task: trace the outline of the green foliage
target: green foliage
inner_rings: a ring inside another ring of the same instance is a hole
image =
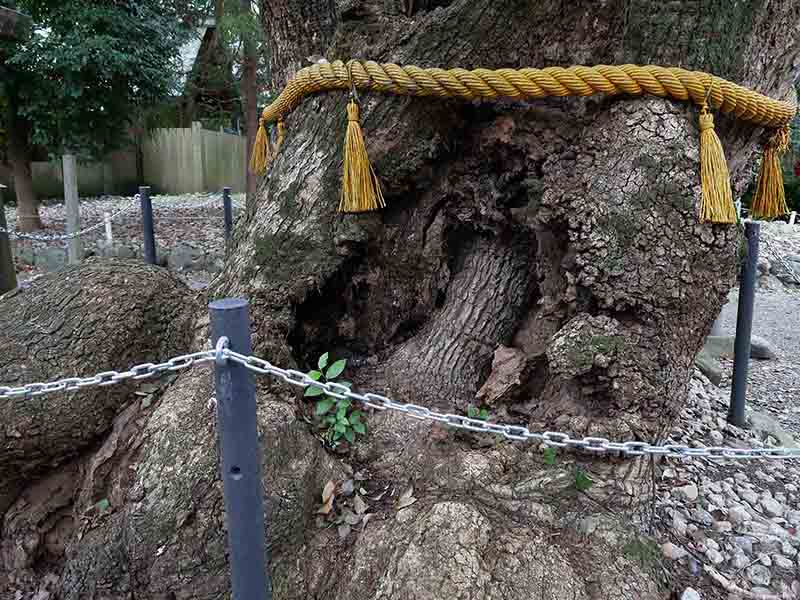
[[[329,395],[321,388],[310,386],[305,389],[305,398],[316,398],[314,412],[325,432],[326,440],[335,447],[343,438],[353,444],[357,435],[366,435],[366,428],[361,411],[354,409],[352,402],[349,398],[341,399],[335,398]],[[328,352],[318,358],[318,370],[313,370],[306,374],[313,380],[327,383],[335,381],[343,372],[346,367],[346,360],[342,359],[331,363]],[[338,381],[339,384],[350,388],[352,384],[346,381]]]
[[[551,447],[546,447],[543,452],[544,460],[545,464],[550,465],[550,466],[555,465],[557,452],[555,448]]]
[[[190,32],[166,3],[159,0],[131,0],[110,3],[102,0],[64,0],[58,3],[41,0],[19,0],[18,8],[32,15],[34,22],[32,36],[20,43],[0,42],[0,60],[3,64],[0,96],[13,99],[17,115],[7,115],[7,119],[25,118],[32,123],[32,138],[55,154],[61,153],[65,148],[87,157],[96,156],[119,147],[127,141],[127,131],[143,109],[162,100],[175,90],[179,75],[178,51]]]
[[[658,544],[652,540],[638,536],[636,536],[629,540],[623,548],[623,555],[632,560],[636,561],[644,567],[648,566],[657,562],[661,553]]]
[[[577,469],[575,473],[575,486],[578,491],[586,491],[591,488],[594,482],[583,470]]]
[[[488,409],[484,407],[480,407],[480,408],[470,405],[467,410],[467,415],[471,418],[485,421],[489,419],[489,414]]]

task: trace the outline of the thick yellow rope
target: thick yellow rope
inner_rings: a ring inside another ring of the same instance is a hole
[[[283,120],[309,94],[334,90],[360,90],[411,96],[457,97],[467,99],[513,98],[520,99],[553,96],[587,96],[598,94],[642,96],[646,94],[692,102],[703,109],[701,121],[701,172],[703,199],[700,211],[701,219],[729,223],[735,221],[726,161],[707,109],[716,109],[752,123],[777,129],[781,140],[797,111],[796,104],[773,99],[708,73],[672,67],[625,65],[613,66],[609,65],[511,69],[440,69],[352,60],[319,63],[299,71],[274,102],[264,109],[259,134],[263,149],[255,148],[251,164],[255,172],[262,173],[271,159],[265,125],[278,121],[283,139]],[[347,145],[358,158],[355,164],[349,164],[345,154],[345,186],[340,208],[344,212],[359,212],[384,206],[380,186],[371,168],[358,124],[357,109],[347,110],[356,117],[349,119]],[[782,178],[774,166],[782,147],[773,143],[768,146],[769,161],[763,160],[759,187],[759,201],[754,207],[756,216],[777,217],[785,207]]]
[[[616,66],[602,65],[591,67],[584,66],[489,70],[441,69],[378,63],[370,61],[349,61],[353,84],[360,90],[415,96],[459,97],[468,99],[489,98],[538,98],[550,96],[589,96],[597,93],[639,95],[647,94],[684,101],[690,100],[698,106],[708,106],[764,126],[779,127],[790,123],[798,109],[794,104],[776,100],[710,74],[673,67],[625,65]],[[266,123],[278,121],[292,111],[306,95],[318,92],[351,89],[347,65],[340,61],[312,65],[300,70],[275,101],[263,110],[263,118]]]

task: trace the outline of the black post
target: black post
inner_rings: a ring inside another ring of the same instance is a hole
[[[734,361],[733,378],[730,405],[728,415],[728,422],[736,426],[743,427],[745,423],[745,404],[750,353],[752,326],[759,247],[759,240],[760,224],[748,220],[745,224],[745,236],[747,243],[747,255],[742,268],[739,295],[736,332],[734,348]]]
[[[270,577],[266,569],[265,524],[254,380],[249,370],[227,359],[215,368],[217,419],[222,458],[222,474],[230,554],[230,565],[232,584],[232,599],[237,600],[271,600],[272,596]],[[214,347],[222,336],[228,337],[230,350],[246,355],[251,353],[249,306],[246,299],[224,299],[209,303]]]
[[[224,218],[224,231],[226,244],[228,243],[231,237],[233,224],[232,213],[231,188],[229,187],[224,187],[223,190]]]
[[[156,257],[154,233],[152,207],[150,196],[150,186],[141,186],[139,189],[142,217],[144,242],[144,251],[145,261],[150,264],[156,264]]]
[[[9,237],[5,231],[0,231],[0,294],[15,289],[17,285],[16,273],[13,260]],[[7,229],[3,196],[4,185],[0,185],[0,228],[3,230]]]

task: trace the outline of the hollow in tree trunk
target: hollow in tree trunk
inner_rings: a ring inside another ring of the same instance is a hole
[[[247,296],[252,304],[254,351],[279,366],[312,369],[323,352],[350,359],[346,375],[358,389],[452,413],[485,406],[492,420],[618,440],[663,441],[685,397],[694,357],[735,279],[738,228],[697,222],[699,186],[697,109],[667,100],[598,97],[495,102],[361,95],[362,121],[369,151],[389,208],[361,215],[337,215],[347,100],[342,92],[309,97],[286,121],[287,136],[210,297]],[[332,453],[319,441],[311,404],[283,383],[259,378],[258,396],[271,566],[275,599],[323,598],[429,600],[444,598],[661,600],[669,594],[656,566],[639,563],[622,550],[638,536],[651,495],[649,470],[663,468],[657,461],[561,452],[553,465],[531,444],[460,433],[389,411],[366,415],[368,434]],[[358,57],[430,67],[487,68],[634,62],[672,64],[713,72],[775,97],[791,99],[799,49],[794,43],[800,0],[706,7],[695,2],[531,2],[519,0],[385,1],[261,0],[261,12],[277,89],[314,54],[337,60]],[[103,464],[105,478],[74,478],[59,488],[67,467],[16,483],[3,534],[31,540],[18,554],[17,580],[35,571],[47,556],[61,568],[58,586],[62,599],[229,598],[221,488],[209,372],[194,369],[157,395],[147,414],[122,412],[72,468]],[[335,527],[319,527],[316,512],[326,480],[345,480],[358,472],[372,518],[340,538]],[[738,192],[742,191],[761,131],[719,115],[717,123]],[[198,311],[192,348],[207,346],[208,318]],[[398,512],[398,495],[411,486],[416,503]],[[109,498],[110,507],[101,516],[92,508],[99,498]],[[57,518],[69,506],[72,530]],[[29,490],[61,490],[34,496]]]

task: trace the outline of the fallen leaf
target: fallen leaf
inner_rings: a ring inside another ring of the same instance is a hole
[[[335,488],[335,483],[332,481],[328,481],[325,486],[322,493],[322,499],[323,503],[327,503],[330,498],[332,498]]]
[[[350,534],[351,530],[351,529],[350,525],[344,524],[339,526],[337,530],[339,535],[340,539],[344,539]]]
[[[359,489],[359,493],[362,495],[367,495],[367,490],[366,490],[362,487],[360,488]]]
[[[368,513],[363,516],[362,521],[362,531],[365,529],[368,522],[372,518],[373,514],[372,513]]]
[[[354,500],[354,509],[356,513],[360,515],[367,511],[367,505],[360,496],[357,495]]]
[[[326,515],[330,513],[333,507],[334,497],[332,494],[328,499],[317,511],[318,514],[324,514]]]
[[[355,473],[354,478],[357,481],[364,481],[368,479],[364,471],[359,471]]]
[[[396,506],[397,510],[400,510],[409,506],[413,505],[418,499],[412,496],[406,497],[401,497]]]
[[[411,498],[413,495],[414,490],[413,485],[410,485],[400,496],[400,501],[403,501],[404,499]]]

